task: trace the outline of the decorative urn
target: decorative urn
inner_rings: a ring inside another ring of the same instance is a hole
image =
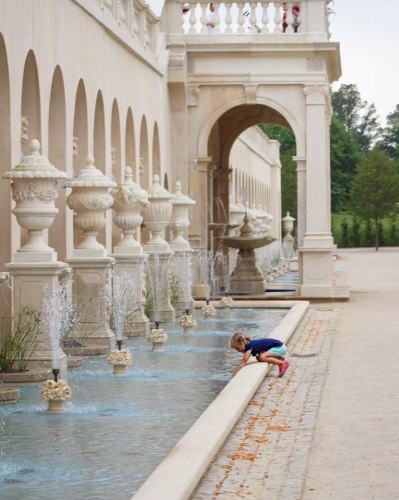
[[[294,227],[294,223],[296,219],[291,216],[290,217],[290,212],[287,212],[287,215],[283,218],[282,219],[283,225],[283,229],[286,234],[290,234],[293,231]]]
[[[3,179],[12,179],[12,196],[16,204],[12,212],[16,217],[19,225],[28,231],[29,241],[17,252],[44,252],[42,260],[46,260],[46,253],[50,260],[56,260],[56,253],[43,241],[43,230],[48,228],[52,225],[54,218],[58,212],[54,202],[58,195],[58,180],[67,177],[66,173],[59,170],[49,163],[48,159],[40,154],[40,144],[38,140],[33,139],[30,146],[30,154],[22,157],[21,162],[10,171],[3,173]],[[26,253],[24,260],[28,259]]]
[[[146,207],[143,210],[144,223],[151,233],[151,240],[144,245],[144,250],[151,252],[152,251],[169,251],[169,245],[164,239],[162,233],[167,226],[172,213],[172,201],[173,195],[160,185],[160,179],[158,175],[154,175],[152,185],[147,191],[150,204]]]
[[[92,155],[87,155],[87,165],[73,178],[66,181],[63,187],[69,187],[73,190],[67,198],[67,204],[74,212],[74,226],[83,231],[83,241],[76,246],[76,249],[89,250],[97,250],[104,251],[104,246],[97,241],[97,235],[99,230],[105,226],[106,222],[105,211],[111,208],[113,204],[113,198],[109,192],[110,188],[116,187],[116,183],[111,180],[95,167],[94,163],[94,159]]]
[[[168,339],[167,333],[166,333],[164,329],[160,328],[159,327],[159,323],[156,322],[155,327],[156,325],[156,327],[152,329],[147,337],[148,342],[152,343],[152,350],[154,351],[158,351],[163,350],[164,344]]]
[[[182,193],[180,180],[175,183],[175,191],[171,200],[173,205],[171,218],[167,227],[172,230],[174,237],[170,242],[171,249],[184,250],[190,249],[190,244],[184,236],[190,224],[189,217],[189,210],[190,206],[195,205],[195,201]]]
[[[126,166],[124,176],[124,181],[115,188],[111,190],[111,194],[114,200],[113,205],[114,215],[113,219],[116,226],[122,230],[122,238],[114,248],[114,252],[119,253],[142,253],[142,248],[140,244],[136,239],[134,235],[143,222],[143,218],[141,214],[142,209],[149,206],[148,193],[132,180],[133,176],[131,167]]]

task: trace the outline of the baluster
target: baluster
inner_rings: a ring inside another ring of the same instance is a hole
[[[231,12],[232,4],[230,3],[226,4],[225,5],[226,10],[225,21],[226,26],[225,30],[225,33],[231,33],[233,32],[232,27],[232,17]]]
[[[251,14],[249,19],[251,31],[253,27],[256,31],[258,31],[257,24],[257,20],[256,9],[257,3],[250,3],[251,13]]]
[[[243,16],[244,4],[242,3],[238,3],[237,5],[238,11],[238,15],[237,22],[238,26],[237,33],[244,33],[245,31],[244,27],[245,19],[244,14]]]
[[[286,20],[286,24],[287,24],[285,32],[288,34],[292,34],[294,31],[293,27],[292,26],[294,19],[292,11],[293,6],[292,2],[287,2]]]
[[[217,6],[213,5],[214,9],[214,14],[211,21],[214,26],[212,31],[215,33],[220,33],[220,23],[219,8],[219,4],[217,4],[215,5]]]
[[[268,14],[269,2],[263,2],[261,5],[263,10],[262,19],[261,18],[262,26],[262,33],[266,33],[267,35],[270,31],[269,30],[269,19]]]
[[[207,27],[208,18],[207,13],[207,3],[201,3],[202,15],[201,13],[200,24],[201,24],[200,33],[206,33],[208,32]]]
[[[275,13],[274,16],[274,26],[273,33],[277,34],[282,32],[282,28],[281,23],[282,22],[281,13],[280,8],[281,10],[281,2],[274,2]]]
[[[194,4],[190,4],[190,12],[189,21],[190,27],[188,32],[191,34],[198,32],[196,30],[196,6],[195,2]]]

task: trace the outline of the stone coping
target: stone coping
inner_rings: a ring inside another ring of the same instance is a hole
[[[221,447],[254,394],[263,381],[271,367],[265,363],[259,363],[254,360],[236,374],[215,399],[139,489],[134,496],[134,500],[153,500],[156,495],[162,492],[162,500],[185,500],[189,498],[214,457]],[[287,343],[309,307],[309,302],[302,301],[282,302],[280,306],[276,306],[276,302],[262,301],[252,301],[240,301],[240,305],[234,303],[234,307],[290,307],[290,310],[277,327],[272,331],[271,336]],[[195,304],[201,308],[205,301]],[[213,305],[217,305],[217,301],[209,302]]]

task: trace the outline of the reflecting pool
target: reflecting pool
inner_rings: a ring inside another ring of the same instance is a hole
[[[65,414],[46,414],[47,402],[40,400],[40,385],[20,386],[21,398],[16,404],[0,406],[0,496],[1,500],[30,499],[73,499],[128,500],[222,389],[230,379],[232,370],[242,356],[229,348],[229,340],[234,331],[242,331],[253,337],[267,336],[281,321],[289,309],[236,309],[227,310],[217,309],[215,317],[203,318],[200,312],[196,312],[197,325],[192,333],[183,334],[178,321],[161,326],[167,331],[169,339],[163,351],[151,351],[151,345],[144,339],[129,339],[127,345],[133,357],[133,363],[125,375],[114,376],[105,356],[85,359],[82,368],[68,372],[68,382],[72,390],[72,399],[65,403]]]

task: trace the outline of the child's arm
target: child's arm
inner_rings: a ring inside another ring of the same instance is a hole
[[[245,352],[242,359],[238,365],[233,372],[233,376],[246,364],[250,357],[251,353],[252,350],[249,350]]]

